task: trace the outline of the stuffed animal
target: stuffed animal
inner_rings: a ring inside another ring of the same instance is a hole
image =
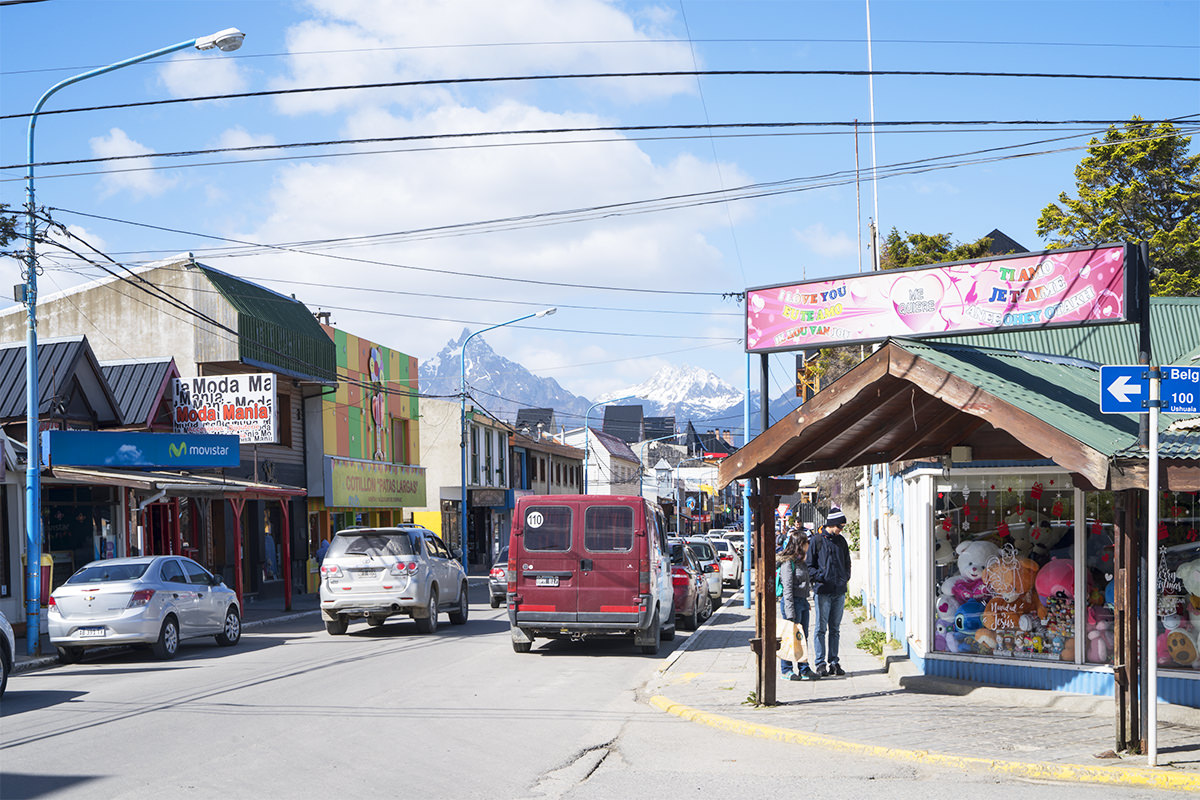
[[[938,620],[950,621],[952,627],[953,620],[959,609],[961,602],[951,594],[944,594],[937,597],[935,603],[935,612]]]
[[[985,607],[982,601],[978,599],[970,599],[962,604],[954,619],[955,630],[959,633],[972,637],[977,629],[984,627],[982,617]]]
[[[1162,621],[1166,630],[1158,637],[1158,661],[1160,665],[1185,668],[1192,668],[1200,659],[1200,647],[1198,647],[1196,631],[1177,614],[1171,614],[1164,617]]]
[[[1050,525],[1047,521],[1043,521],[1034,528],[1030,534],[1033,543],[1030,554],[1034,558],[1043,559],[1052,553],[1072,526],[1058,525]]]
[[[1111,663],[1114,643],[1113,624],[1113,618],[1111,610],[1089,607],[1087,614],[1087,635],[1086,654],[1088,663],[1099,664]]]
[[[1030,559],[1017,556],[1015,548],[1005,547],[996,558],[989,562],[984,571],[983,579],[990,593],[1011,602],[1021,595],[1033,589],[1035,580],[1039,570],[1038,564]]]
[[[1200,597],[1200,557],[1191,561],[1180,564],[1175,570],[1177,576],[1190,595]]]
[[[1040,568],[1035,579],[1035,585],[1038,596],[1044,602],[1051,597],[1060,597],[1074,600],[1074,562],[1070,559],[1053,559]]]
[[[939,618],[935,623],[934,651],[947,652],[948,648],[947,634],[953,631],[953,621]]]
[[[984,627],[976,629],[974,636],[974,651],[984,655],[991,655],[998,647],[996,633]]]
[[[980,580],[989,561],[998,555],[999,549],[996,545],[985,541],[966,541],[959,544],[955,550],[960,574],[968,580]]]
[[[954,562],[956,557],[955,550],[951,542],[947,531],[944,530],[940,527],[936,527],[934,533],[934,562],[936,566],[946,566]]]
[[[971,580],[957,573],[947,578],[941,585],[941,592],[943,597],[949,597],[961,603],[973,598],[977,598],[986,595],[986,588],[982,578]]]

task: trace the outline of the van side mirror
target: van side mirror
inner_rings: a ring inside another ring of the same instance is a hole
[[[217,586],[223,585],[223,579],[221,575],[213,574],[212,576],[211,585]]]

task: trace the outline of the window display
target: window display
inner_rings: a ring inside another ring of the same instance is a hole
[[[1200,532],[1200,498],[1196,492],[1162,492],[1159,501],[1159,521],[1157,536],[1159,547],[1159,567],[1157,579],[1158,609],[1157,661],[1161,668],[1192,670],[1200,669]]]
[[[938,490],[934,547],[936,600],[935,651],[1046,660],[1075,661],[1075,641],[1074,490],[1066,474],[958,478]]]

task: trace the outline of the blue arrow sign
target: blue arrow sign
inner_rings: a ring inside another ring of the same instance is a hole
[[[1200,413],[1200,366],[1162,366],[1161,371],[1161,391],[1162,411],[1166,413]]]
[[[1100,412],[1105,413],[1141,413],[1146,410],[1145,403],[1149,398],[1148,376],[1149,368],[1144,365],[1122,365],[1118,366],[1100,366]]]

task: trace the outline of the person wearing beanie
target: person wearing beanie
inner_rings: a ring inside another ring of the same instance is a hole
[[[826,515],[826,522],[812,538],[807,555],[807,563],[815,600],[813,612],[815,619],[814,663],[818,677],[846,675],[839,661],[840,627],[844,610],[845,597],[851,572],[850,557],[848,543],[841,533],[848,519],[839,507],[833,506]]]

